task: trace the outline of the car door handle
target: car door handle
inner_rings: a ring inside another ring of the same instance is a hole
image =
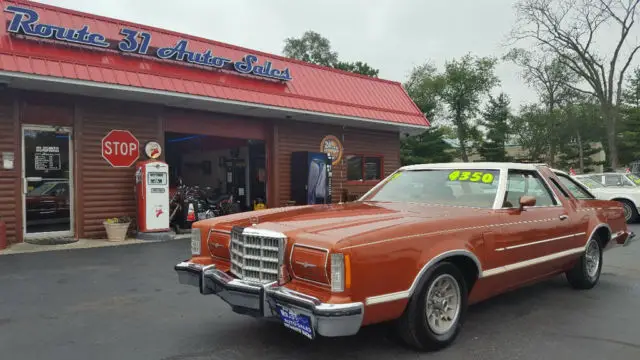
[[[560,220],[564,220],[568,219],[568,216],[566,215],[560,215],[559,218]]]

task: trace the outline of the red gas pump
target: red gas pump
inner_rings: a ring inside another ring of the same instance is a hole
[[[170,231],[169,220],[170,216],[169,205],[169,168],[168,164],[161,160],[150,159],[136,163],[136,181],[137,213],[138,237],[147,238],[157,238],[158,233],[167,233]]]

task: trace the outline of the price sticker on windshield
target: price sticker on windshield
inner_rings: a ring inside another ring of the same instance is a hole
[[[494,176],[491,172],[475,171],[467,171],[455,170],[450,173],[448,177],[450,181],[458,181],[479,182],[487,184],[492,184],[494,180]]]

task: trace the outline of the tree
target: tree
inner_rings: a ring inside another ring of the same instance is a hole
[[[443,140],[443,130],[439,127],[433,126],[422,133],[418,135],[405,137],[401,142],[401,160],[402,166],[415,164],[428,163],[451,162],[453,157],[450,151],[453,148]]]
[[[560,122],[559,136],[561,139],[560,148],[559,165],[563,168],[577,168],[581,173],[585,173],[587,169],[594,165],[603,165],[594,161],[591,156],[601,151],[603,148],[593,146],[593,144],[602,140],[601,135],[604,129],[598,106],[594,98],[577,98],[574,103],[565,105],[556,113],[560,115]]]
[[[319,65],[330,66],[338,62],[338,53],[332,50],[330,41],[317,32],[309,30],[304,33],[301,38],[286,38],[283,52],[286,57],[292,58]]]
[[[435,66],[429,62],[414,67],[411,72],[408,79],[403,85],[409,96],[428,119],[432,119],[442,110],[439,101],[438,96],[443,86],[443,78],[439,75]]]
[[[594,96],[598,99],[599,105],[607,126],[607,139],[611,168],[618,167],[617,129],[618,109],[621,99],[624,76],[640,47],[637,43],[629,44],[629,35],[635,22],[640,0],[520,0],[516,6],[518,21],[511,36],[516,40],[533,40],[535,46],[539,47],[543,53],[551,53],[558,57],[561,62],[588,84],[589,90],[570,85],[574,90]],[[601,55],[595,48],[596,39],[600,36],[600,29],[613,26],[619,29],[618,39],[606,42],[613,44],[613,48]]]
[[[349,62],[337,61],[333,66],[334,68],[359,74],[372,77],[378,77],[379,70],[373,68],[366,63],[359,61],[353,62]]]
[[[537,56],[529,51],[518,48],[514,48],[507,53],[503,58],[514,63],[523,69],[523,76],[526,82],[535,89],[546,108],[549,114],[548,130],[546,138],[548,142],[547,151],[547,163],[554,167],[557,153],[558,145],[561,140],[557,137],[559,124],[554,120],[558,118],[554,113],[559,106],[561,106],[573,97],[575,93],[569,86],[575,85],[578,81],[577,75],[571,71],[558,57],[552,54],[542,53]]]
[[[351,62],[340,61],[337,52],[332,50],[330,41],[319,33],[309,30],[304,33],[300,38],[286,38],[283,50],[284,56],[295,59],[323,66],[331,67],[342,70],[367,76],[374,77],[378,76],[379,70],[372,67],[368,64],[361,61]]]
[[[635,161],[640,159],[640,68],[636,68],[628,80],[628,84],[623,91],[623,103],[621,111],[621,117],[620,136],[621,142],[620,146],[621,154],[620,160],[625,164]]]
[[[481,101],[499,82],[494,72],[497,59],[485,57],[474,57],[468,54],[458,60],[446,62],[444,72],[439,79],[438,97],[446,106],[456,131],[460,146],[460,156],[465,163],[469,161],[468,143],[475,138],[478,133],[474,125],[470,122],[478,111]]]
[[[479,148],[479,152],[483,159],[487,161],[497,161],[502,162],[510,160],[506,152],[506,146],[509,133],[509,122],[511,117],[510,106],[510,98],[505,94],[501,92],[497,98],[490,96],[489,103],[483,113],[483,119],[480,124],[486,129],[486,135]]]
[[[527,153],[527,159],[516,159],[521,161],[525,160],[531,162],[542,162],[545,154],[548,143],[546,137],[550,115],[546,109],[536,104],[532,104],[521,107],[519,115],[514,117],[511,123],[513,138],[518,145]]]

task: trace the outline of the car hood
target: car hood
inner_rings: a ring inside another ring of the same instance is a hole
[[[384,202],[355,202],[343,204],[303,206],[249,212],[241,221],[232,219],[216,225],[216,228],[229,228],[234,225],[251,226],[257,229],[262,229],[280,232],[297,242],[303,242],[316,245],[331,246],[338,242],[349,238],[366,236],[377,237],[384,233],[391,231],[408,235],[411,229],[424,231],[425,225],[440,229],[449,226],[459,226],[461,219],[470,217],[485,218],[490,209],[466,208],[442,205],[415,204]]]

